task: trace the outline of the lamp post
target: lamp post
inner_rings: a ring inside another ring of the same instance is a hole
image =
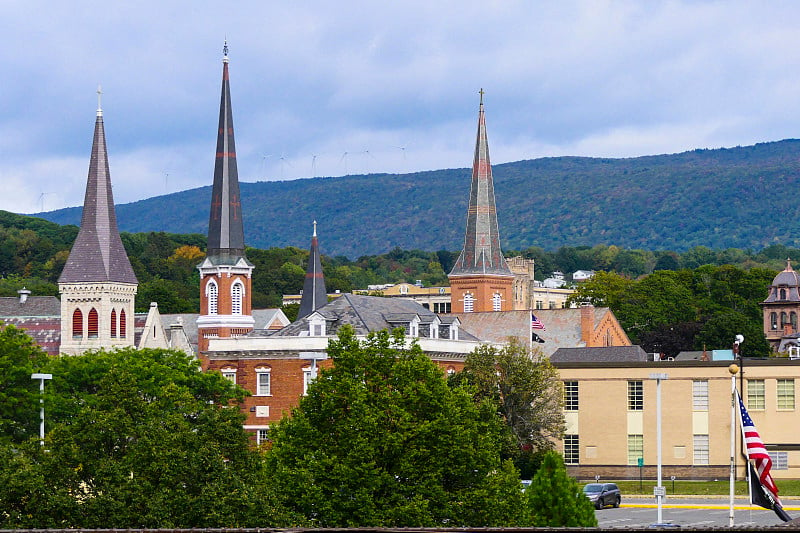
[[[328,355],[323,352],[301,352],[297,355],[299,359],[310,360],[311,362],[311,366],[309,374],[310,381],[314,381],[317,376],[317,361],[320,361],[328,359]]]
[[[40,380],[40,445],[44,446],[45,423],[44,394],[45,380],[52,380],[52,374],[38,373],[33,373],[30,378],[36,381],[36,379]]]
[[[657,501],[657,524],[663,524],[663,499],[666,493],[665,489],[662,485],[662,444],[661,389],[661,381],[668,379],[668,374],[662,373],[652,373],[648,378],[656,380],[656,404],[657,417],[656,421],[657,429],[657,485],[654,489],[654,493]]]
[[[731,413],[730,436],[730,470],[729,493],[729,525],[731,528],[734,524],[734,494],[735,472],[735,436],[736,422],[735,418],[736,400],[736,375],[739,371],[739,367],[734,363],[728,366],[728,370],[731,375]],[[734,346],[738,348],[738,336],[737,341]]]

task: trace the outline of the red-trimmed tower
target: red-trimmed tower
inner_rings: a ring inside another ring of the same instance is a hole
[[[61,298],[61,337],[60,352],[71,355],[79,354],[90,349],[134,346],[134,303],[138,282],[120,237],[116,219],[104,129],[103,115],[98,88],[98,106],[80,229],[58,281]]]
[[[451,288],[452,312],[476,312],[513,310],[512,290],[514,277],[501,252],[491,167],[489,155],[483,101],[483,91],[481,88],[478,127],[464,245],[460,255],[448,276]]]
[[[208,233],[207,256],[198,267],[200,274],[200,315],[197,320],[198,332],[198,348],[201,353],[207,349],[209,339],[242,336],[253,330],[254,322],[251,305],[251,282],[253,266],[245,256],[244,234],[235,149],[228,68],[228,48],[226,43],[223,50],[223,76],[216,155]]]

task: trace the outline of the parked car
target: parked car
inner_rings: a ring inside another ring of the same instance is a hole
[[[617,485],[613,483],[589,483],[583,487],[583,492],[590,501],[595,504],[596,509],[601,509],[608,505],[612,505],[619,508],[621,501],[621,492]]]

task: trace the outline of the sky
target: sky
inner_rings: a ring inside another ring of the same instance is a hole
[[[249,182],[389,172],[400,173],[472,166],[480,92],[483,88],[492,164],[551,156],[633,157],[767,142],[800,137],[800,1],[491,1],[454,0],[385,2],[142,0],[135,2],[0,0],[0,26],[5,45],[0,61],[0,209],[24,214],[82,205],[100,85],[115,203],[120,204],[203,186],[212,183],[221,82],[223,44],[227,38],[239,180]]]

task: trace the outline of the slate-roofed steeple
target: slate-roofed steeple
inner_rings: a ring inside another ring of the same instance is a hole
[[[226,41],[224,48],[222,86],[216,155],[208,233],[207,256],[216,264],[235,262],[244,255],[244,235],[235,148],[228,66],[228,49]]]
[[[80,229],[59,279],[59,283],[108,282],[132,284],[138,283],[130,262],[122,243],[117,226],[107,154],[102,108],[100,101],[101,92],[98,87],[98,106]]]
[[[298,319],[303,318],[309,315],[317,309],[323,306],[327,303],[327,293],[320,257],[316,227],[317,223],[314,220],[314,226],[308,265],[305,277],[302,296],[298,315]]]
[[[483,101],[483,90],[481,90],[477,136],[472,173],[472,177],[464,245],[461,253],[448,276],[473,276],[477,274],[513,276],[502,254],[499,235],[491,166],[490,162]]]

